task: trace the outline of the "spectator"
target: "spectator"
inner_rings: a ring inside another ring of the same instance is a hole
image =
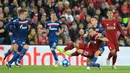
[[[21,8],[23,9],[27,9],[27,6],[25,1],[22,1]]]
[[[0,21],[3,21],[4,19],[3,9],[1,7],[0,9]]]
[[[37,4],[38,10],[39,12],[41,8],[43,8],[42,0],[38,0]]]
[[[59,1],[56,5],[54,11],[55,11],[58,18],[60,18],[61,15],[63,15],[64,7],[63,8],[63,3]]]
[[[6,38],[7,33],[6,32],[2,32],[1,34],[0,32],[0,44],[4,44],[4,41]],[[3,22],[0,21],[0,29],[4,29],[4,25]]]
[[[84,34],[84,30],[82,29],[80,29],[79,32],[79,39],[83,44],[84,40],[84,36],[83,38]]]
[[[63,33],[61,34],[63,38],[63,41],[66,41],[69,37],[69,29],[67,27],[65,22],[62,23]]]
[[[80,18],[81,20],[85,20],[85,16],[87,15],[87,11],[86,8],[83,8],[80,14]]]
[[[101,22],[101,18],[102,18],[101,14],[101,10],[98,8],[97,10],[96,8],[95,15],[99,16],[98,17],[99,21],[97,22]]]
[[[119,41],[119,45],[121,46],[125,46],[125,42],[123,38],[120,38]]]
[[[76,41],[78,37],[77,32],[78,34],[78,30],[76,22],[72,22],[72,25],[69,31],[69,36],[70,34],[71,41],[75,42]]]
[[[4,0],[4,7],[8,7],[9,5],[9,0]]]
[[[87,11],[88,15],[93,16],[94,16],[95,12],[95,9],[93,3],[89,3],[89,5],[87,9]]]
[[[74,19],[71,13],[71,9],[68,9],[65,14],[65,18],[67,19],[70,18],[70,21],[73,22],[74,20]]]
[[[48,40],[47,42],[48,38],[46,32],[45,34],[46,30],[43,31],[43,29],[42,25],[38,25],[37,28],[37,43],[40,44],[47,44]]]
[[[39,12],[38,15],[38,20],[40,21],[41,18],[43,14],[45,15],[46,14],[43,8],[41,7]]]
[[[76,15],[75,17],[75,21],[78,27],[79,27],[79,24],[82,23],[82,20],[81,20],[79,15]]]
[[[32,28],[29,35],[28,34],[29,43],[32,44],[37,44],[37,40],[36,29]]]
[[[5,7],[4,10],[4,19],[6,23],[10,18],[9,17],[11,16],[9,12],[10,12],[8,7]]]
[[[64,8],[65,13],[68,9],[70,9],[69,5],[70,7],[70,4],[67,0],[63,2],[65,10]]]
[[[44,27],[45,27],[46,21],[46,14],[44,12],[41,17],[40,24]]]

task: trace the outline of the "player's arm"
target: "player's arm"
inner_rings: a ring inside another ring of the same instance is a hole
[[[117,27],[120,32],[124,37],[126,39],[127,39],[126,35],[121,27],[119,22],[117,20]]]
[[[84,33],[84,38],[88,37],[88,31],[87,29],[85,35]]]
[[[99,30],[102,35],[105,36],[106,32],[105,31],[101,26],[99,29]]]
[[[59,35],[63,32],[63,28],[59,28],[59,32],[56,33],[56,35]]]
[[[108,42],[109,41],[106,37],[100,36],[102,37],[97,37],[97,39],[103,41],[104,42]]]
[[[59,22],[59,32],[56,32],[56,35],[60,35],[63,31],[64,30]]]
[[[2,30],[4,33],[6,29],[8,32],[11,32],[10,27],[10,25],[12,25],[16,24],[12,22],[14,21],[9,21],[5,26],[3,30]]]

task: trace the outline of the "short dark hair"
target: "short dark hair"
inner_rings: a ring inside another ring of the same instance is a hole
[[[90,27],[89,30],[91,29],[95,31],[96,31],[96,28],[94,27]]]
[[[91,17],[97,20],[98,22],[98,17],[94,16],[95,17]]]
[[[108,9],[107,12],[109,11],[113,12],[112,9]]]
[[[22,13],[27,12],[27,10],[23,9],[22,8],[19,12],[19,15],[24,14]]]

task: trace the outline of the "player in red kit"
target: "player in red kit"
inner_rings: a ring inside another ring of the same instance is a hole
[[[97,59],[99,55],[97,52],[98,51],[100,51],[100,46],[103,40],[103,42],[108,42],[108,39],[105,37],[101,36],[100,37],[96,31],[96,28],[94,27],[90,27],[88,32],[89,34],[90,39],[89,37],[90,40],[86,49],[79,49],[78,52],[79,53],[83,55],[83,56],[88,55],[85,57],[88,57],[86,58],[90,60],[90,63],[88,63],[87,71],[88,69],[89,71],[91,67],[97,67],[101,70],[102,70],[99,63],[96,63]],[[93,55],[94,56],[91,55],[92,53]],[[87,52],[86,50],[87,48]],[[90,55],[89,56],[89,54],[90,54]],[[90,56],[92,57],[89,57]]]
[[[119,51],[118,41],[118,37],[117,33],[118,29],[122,35],[123,35],[126,40],[127,38],[121,27],[119,22],[118,21],[113,19],[114,15],[113,17],[113,13],[112,10],[108,10],[107,13],[108,18],[107,19],[102,21],[102,26],[104,29],[106,33],[106,35],[105,35],[108,39],[109,41],[106,43],[109,48],[110,52],[107,59],[107,62],[106,62],[108,66],[110,64],[110,60],[112,57],[112,68],[115,69],[116,69],[115,65],[117,58],[117,51]]]

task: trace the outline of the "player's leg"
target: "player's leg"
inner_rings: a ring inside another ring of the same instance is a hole
[[[93,53],[89,50],[78,49],[77,52],[83,56],[88,57],[94,56],[93,55]]]
[[[17,49],[18,45],[16,43],[16,37],[12,36],[10,36],[11,44],[12,44],[10,48],[4,55],[3,61],[4,60],[5,60],[7,56],[11,54],[14,50],[15,49]]]
[[[16,52],[15,50],[13,56],[9,62],[7,62],[6,67],[7,65],[8,69],[11,69],[11,65],[16,59],[17,61],[17,59],[19,55],[20,54],[16,54],[17,50]],[[18,45],[16,43],[17,47],[15,48],[18,48]]]
[[[59,61],[56,53],[55,50],[58,43],[57,41],[49,41],[50,49],[54,58],[55,62],[55,67],[58,67],[59,63]]]
[[[79,56],[81,54],[76,51],[70,54],[72,55],[69,56]]]
[[[113,69],[117,69],[115,65],[117,58],[117,51],[119,51],[119,47],[118,44],[115,44],[116,51],[112,59],[112,67]]]
[[[110,51],[106,61],[106,63],[109,67],[110,63],[110,59],[115,55],[116,51],[114,44],[110,42],[108,42],[107,45]]]
[[[26,44],[25,44],[20,52],[20,54],[17,60],[16,64],[20,66],[21,66],[21,61],[23,57],[26,53],[28,49],[28,45]]]
[[[72,50],[74,47],[79,48],[80,39],[79,41],[77,38],[76,42],[72,43],[68,45],[63,49],[57,46],[56,49],[61,53],[65,53],[67,55],[71,53],[69,52],[67,52],[65,51]]]
[[[12,44],[10,48],[4,55],[3,61],[4,60],[5,60],[7,56],[11,54],[14,50],[15,44]]]
[[[98,50],[94,53],[94,56],[91,60],[90,64],[88,65],[87,70],[88,70],[92,67],[97,67],[101,70],[100,64],[95,62],[97,61],[99,54],[100,56],[101,52],[102,51]]]
[[[69,50],[72,50],[74,48],[74,44],[72,43],[68,45],[63,49],[57,46],[56,49],[61,53],[63,53]]]

